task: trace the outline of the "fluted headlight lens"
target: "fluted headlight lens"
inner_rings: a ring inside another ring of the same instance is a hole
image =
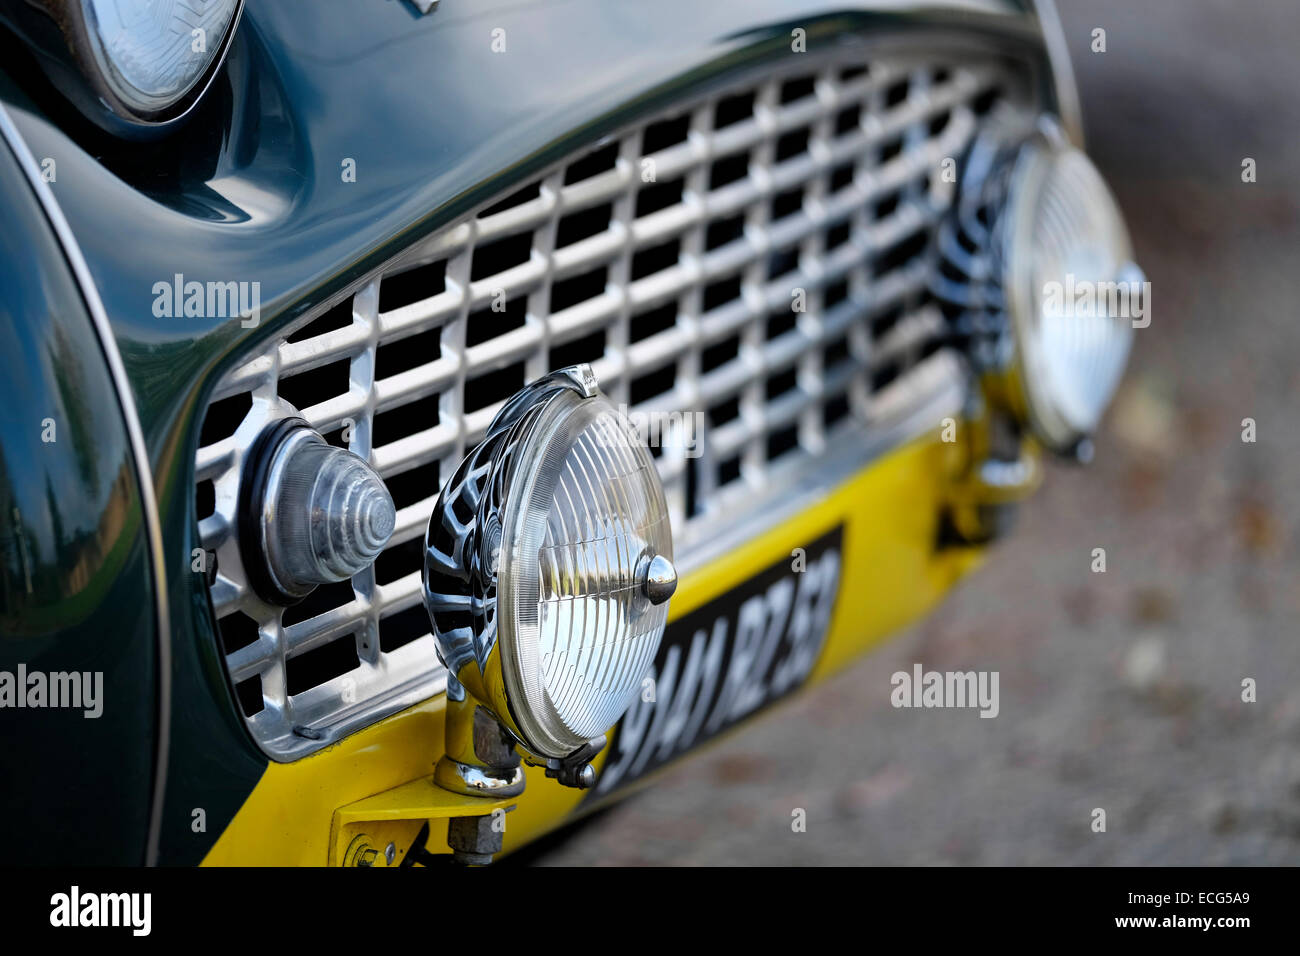
[[[564,755],[608,730],[630,705],[661,640],[675,578],[668,512],[652,456],[610,402],[602,396],[587,400],[570,391],[549,404],[518,451],[514,485],[502,516],[498,607],[503,675],[515,715],[529,745],[550,756]]]
[[[504,676],[524,734],[538,747],[560,755],[607,731],[628,708],[659,645],[668,616],[667,594],[655,596],[656,572],[665,565],[671,575],[672,541],[667,508],[653,458],[606,398],[580,399],[570,392],[551,405],[520,452],[526,477],[503,512],[502,565],[499,588]]]
[[[669,601],[676,587],[670,521],[657,469],[646,445],[624,415],[602,394],[589,365],[559,369],[529,384],[506,401],[479,442],[443,486],[426,534],[423,592],[440,658],[449,670],[448,699],[460,702],[472,697],[524,750],[547,761],[547,772],[570,785],[590,786],[590,759],[639,692],[664,632]],[[449,723],[448,743],[458,756],[438,762],[443,785],[468,795],[482,792],[481,766],[511,775],[500,754],[480,752],[479,730],[471,741]]]
[[[1099,172],[1080,149],[1037,141],[1026,147],[1019,161],[1018,184],[1012,199],[1006,282],[1009,309],[1014,325],[1027,410],[1036,434],[1052,449],[1067,450],[1094,431],[1115,390],[1127,361],[1135,327],[1145,325],[1150,291],[1139,268],[1132,262],[1132,248],[1120,210]]]
[[[166,110],[190,93],[223,49],[243,2],[239,0],[80,0],[91,48],[104,81],[129,109],[144,116]]]

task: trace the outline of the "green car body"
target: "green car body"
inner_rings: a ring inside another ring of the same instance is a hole
[[[19,37],[5,31],[0,62],[0,210],[0,368],[4,369],[0,445],[0,672],[103,673],[102,710],[3,708],[5,857],[15,863],[196,864],[263,775],[268,762],[239,715],[217,642],[197,537],[193,454],[212,387],[236,361],[294,319],[334,302],[401,250],[610,129],[758,62],[803,28],[811,47],[849,33],[895,44],[939,34],[955,44],[995,45],[1033,64],[1045,104],[1058,100],[1039,18],[1014,2],[827,3],[822,0],[749,0],[743,3],[448,0],[429,18],[395,0],[315,0],[308,16],[297,3],[249,0],[222,74],[180,132],[151,143],[121,141],[89,122],[47,85]],[[160,315],[156,286],[196,281],[254,280],[260,292],[260,317]],[[500,27],[510,55],[494,54],[487,37]]]

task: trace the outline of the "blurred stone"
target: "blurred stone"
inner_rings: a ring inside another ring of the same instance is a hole
[[[868,778],[853,782],[838,792],[836,802],[839,809],[846,813],[857,814],[888,803],[908,789],[911,784],[911,777],[904,769],[896,767],[887,767]]]
[[[1132,597],[1131,616],[1134,623],[1143,626],[1148,626],[1166,623],[1173,618],[1173,598],[1166,590],[1154,587],[1137,588]]]
[[[777,771],[774,761],[770,757],[746,753],[728,754],[720,758],[714,768],[715,779],[722,783],[735,785],[755,782],[771,778]]]
[[[1230,833],[1241,824],[1241,814],[1239,810],[1230,800],[1219,794],[1213,794],[1202,800],[1201,813],[1213,832],[1220,834]]]
[[[1277,518],[1270,507],[1259,499],[1249,498],[1238,502],[1235,518],[1235,527],[1238,539],[1246,550],[1257,556],[1267,556],[1277,553],[1280,534]]]
[[[1073,625],[1086,629],[1091,627],[1096,617],[1096,606],[1097,596],[1093,589],[1088,587],[1082,587],[1069,590],[1063,595],[1062,605],[1068,619]]]
[[[1124,681],[1131,687],[1138,690],[1149,690],[1164,676],[1166,669],[1165,643],[1162,639],[1155,637],[1144,637],[1135,642],[1125,656],[1121,670]]]
[[[1116,398],[1110,426],[1113,432],[1136,453],[1163,457],[1173,456],[1181,442],[1175,407],[1166,394],[1166,389],[1148,375],[1135,378],[1123,387]]]

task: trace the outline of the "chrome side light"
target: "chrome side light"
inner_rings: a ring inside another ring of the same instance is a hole
[[[446,756],[438,764],[434,781],[455,792],[496,796],[519,792],[524,784],[515,745],[562,783],[585,788],[595,782],[590,760],[604,746],[604,734],[630,706],[659,646],[676,582],[668,513],[657,470],[647,448],[617,409],[599,391],[589,366],[581,365],[555,372],[527,386],[504,404],[482,443],[469,454],[445,486],[432,515],[425,540],[424,597],[440,656],[449,670]]]
[[[294,604],[321,584],[346,580],[372,564],[395,531],[396,509],[384,482],[362,458],[344,449],[330,445],[302,419],[286,418],[267,426],[251,449],[241,505],[241,557],[251,584],[262,598],[274,604]]]

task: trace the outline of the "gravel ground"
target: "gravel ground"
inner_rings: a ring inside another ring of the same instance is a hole
[[[1133,363],[1089,469],[1051,466],[1043,491],[1022,509],[1017,529],[935,615],[852,668],[665,775],[654,786],[593,820],[534,860],[544,864],[1275,864],[1300,862],[1300,465],[1300,323],[1300,125],[1299,6],[1280,2],[1062,2],[1087,120],[1090,150],[1116,189],[1153,289],[1153,325],[1139,333]],[[928,669],[1000,671],[1001,713],[991,721],[960,710],[896,710],[889,705],[890,674],[918,662]],[[1258,182],[1241,182],[1242,157],[1257,159]],[[1107,549],[1107,573],[1089,571],[1094,547]],[[791,833],[791,810],[807,809],[807,833]],[[1094,27],[1107,30],[1107,52],[1088,49]],[[1257,703],[1241,701],[1243,678],[1257,680]],[[1257,422],[1258,442],[1241,441],[1242,418]],[[1092,832],[1092,809],[1106,809],[1106,833]]]

